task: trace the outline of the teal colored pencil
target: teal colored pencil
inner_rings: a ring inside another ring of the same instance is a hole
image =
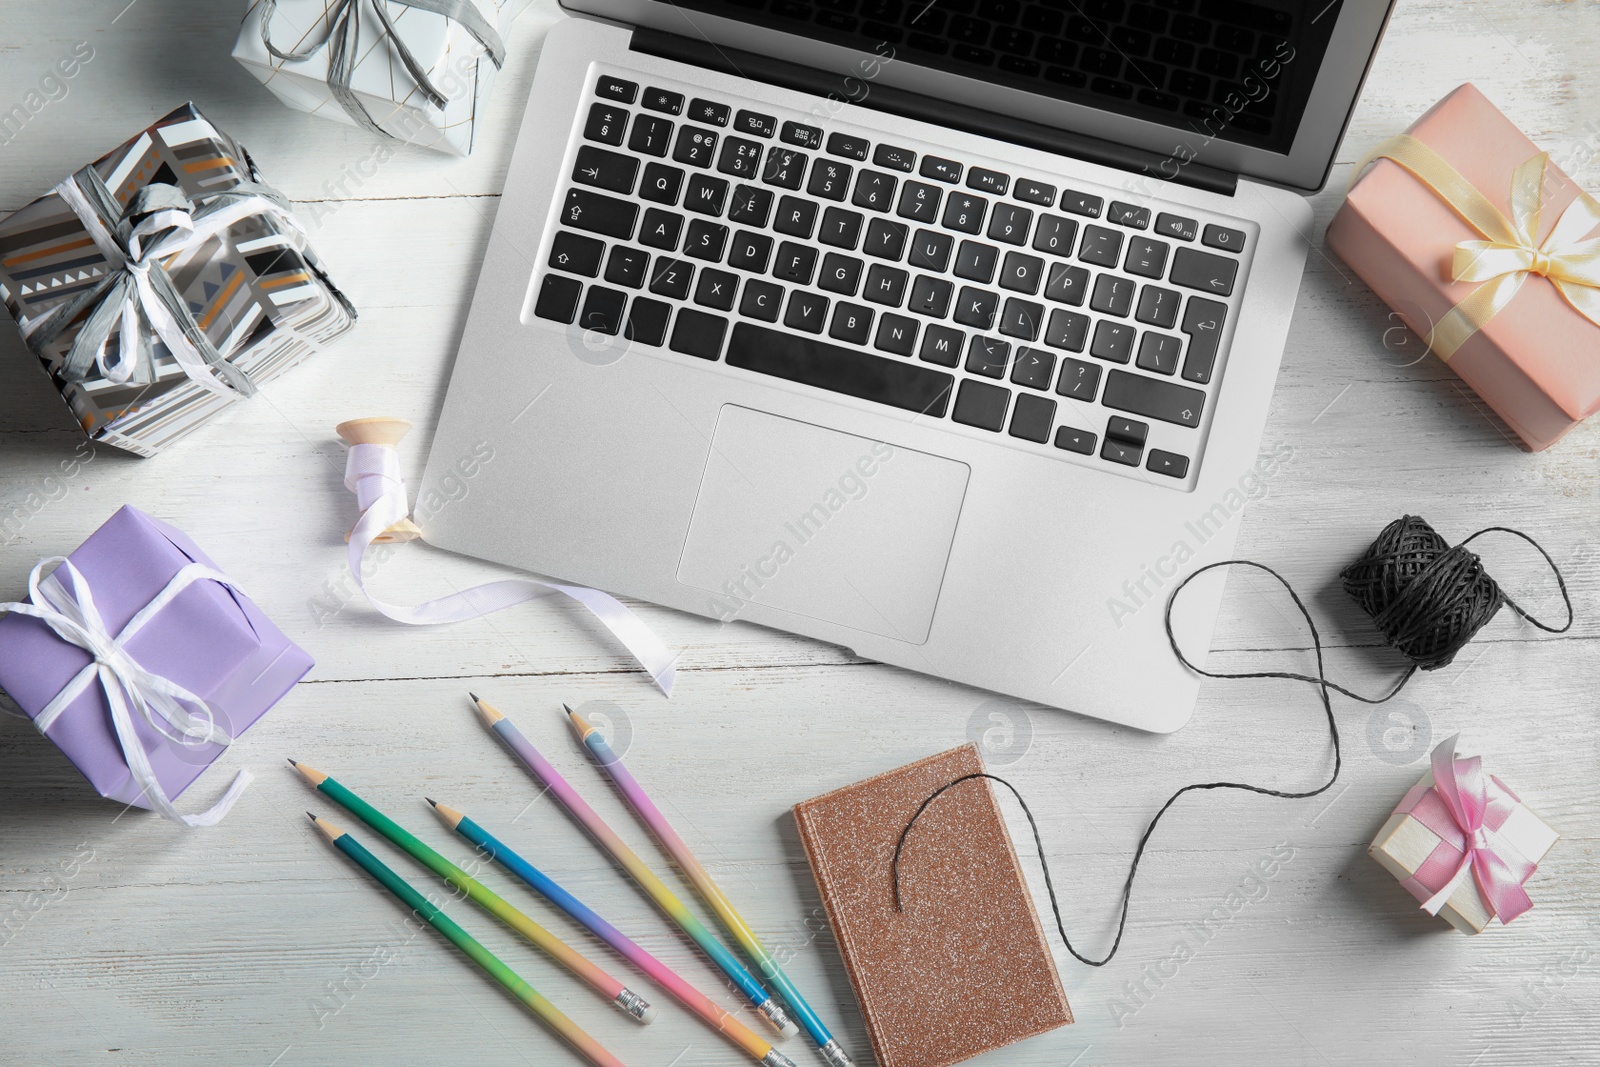
[[[738,1045],[763,1067],[795,1067],[790,1060],[655,957],[482,827],[462,813],[430,799],[430,803],[443,821],[484,853],[510,871],[641,969],[708,1025]]]
[[[555,935],[521,912],[414,835],[330,776],[292,758],[290,763],[307,782],[334,800],[379,833],[460,890],[472,901],[538,946],[609,1000],[618,1008],[643,1023],[652,1020],[654,1012],[648,1002]]]
[[[564,706],[577,737],[616,785],[625,801],[696,887],[704,901],[713,910],[728,931],[757,965],[762,976],[775,986],[831,1067],[852,1067],[852,1061],[778,963],[689,848],[597,730],[572,709]]]
[[[485,724],[498,735],[515,756],[558,802],[629,875],[660,909],[716,963],[763,1017],[786,1038],[799,1030],[782,1007],[730,951],[723,946],[541,754],[502,713],[473,694],[474,703]]]
[[[436,906],[342,829],[308,812],[308,816],[334,846],[366,871],[450,941],[532,1011],[536,1016],[596,1067],[624,1067],[621,1061],[551,1003]]]

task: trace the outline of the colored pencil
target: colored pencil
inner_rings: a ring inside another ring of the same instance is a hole
[[[532,1011],[543,1022],[597,1067],[624,1067],[620,1061],[424,896],[339,827],[308,812],[313,822],[335,847],[361,867],[455,945]]]
[[[765,1040],[696,989],[667,966],[465,814],[430,799],[430,803],[443,822],[611,946],[713,1029],[718,1031],[766,1067],[793,1067],[792,1063]]]
[[[849,1067],[853,1063],[773,957],[712,878],[597,729],[564,704],[570,722],[579,739],[611,779],[628,805],[697,889],[704,902],[713,910],[725,928],[755,963],[760,974],[775,987],[819,1049],[823,1058],[834,1067]]]
[[[311,784],[463,893],[476,904],[525,937],[636,1020],[647,1023],[651,1018],[650,1004],[563,941],[494,893],[425,843],[331,777],[304,764],[289,760],[295,769]]]
[[[724,947],[606,823],[504,715],[474,694],[473,700],[485,724],[494,731],[537,781],[546,787],[564,809],[621,865],[653,902],[689,936],[725,973],[764,1017],[786,1037],[798,1031],[782,1007],[730,951]]]

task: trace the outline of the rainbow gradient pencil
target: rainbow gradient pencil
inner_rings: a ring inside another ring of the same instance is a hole
[[[313,822],[335,847],[367,872],[455,945],[525,1005],[559,1036],[597,1067],[624,1067],[620,1061],[437,907],[341,828],[308,812]]]
[[[765,1067],[795,1067],[790,1060],[655,957],[466,815],[430,799],[430,803],[443,822],[611,946],[713,1029],[721,1033]]]
[[[476,904],[525,937],[636,1020],[648,1023],[655,1015],[649,1003],[556,936],[491,891],[425,843],[331,777],[304,764],[290,759],[291,764],[314,787],[334,800],[383,836],[461,891]]]
[[[714,911],[725,928],[757,966],[758,970],[778,991],[817,1046],[822,1057],[833,1067],[851,1067],[851,1060],[729,900],[598,731],[571,708],[563,705],[579,740],[609,776],[635,814],[695,886],[705,903]]]
[[[651,900],[711,958],[746,996],[752,1006],[786,1037],[798,1031],[780,1004],[769,995],[757,979],[725,948],[591,807],[501,712],[471,693],[475,705],[486,725],[494,731],[537,781],[546,787],[564,809],[624,868]]]

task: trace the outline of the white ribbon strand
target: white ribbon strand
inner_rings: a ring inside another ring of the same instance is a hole
[[[407,493],[396,450],[388,445],[360,443],[349,446],[344,485],[355,493],[361,515],[349,537],[348,562],[351,574],[373,607],[392,620],[414,625],[446,624],[478,617],[555,592],[565,595],[586,607],[640,663],[663,693],[670,696],[675,676],[676,655],[628,608],[609,594],[590,588],[528,578],[503,579],[414,606],[392,605],[376,597],[363,583],[361,563],[367,547],[391,525],[409,516]]]
[[[114,729],[128,769],[155,811],[168,819],[192,827],[213,826],[224,817],[254,776],[241,769],[221,799],[206,811],[191,815],[179,814],[157,778],[148,754],[136,731],[131,706],[164,737],[178,745],[231,744],[233,739],[216,725],[213,709],[202,699],[176,683],[146,669],[127,653],[124,645],[188,586],[203,579],[231,586],[225,575],[193,561],[181,568],[168,584],[115,635],[110,633],[96,605],[88,583],[66,557],[40,559],[29,576],[30,601],[0,603],[0,612],[12,612],[40,619],[64,641],[84,649],[93,657],[32,720],[40,733],[45,733],[88,686],[98,681],[105,694]],[[43,574],[50,564],[58,564],[53,574]]]

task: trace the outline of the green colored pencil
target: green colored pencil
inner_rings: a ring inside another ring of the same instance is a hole
[[[624,1067],[623,1063],[451,919],[446,914],[339,827],[308,812],[308,816],[333,845],[366,871],[462,951],[530,1009],[559,1036],[597,1067]]]
[[[641,1022],[649,1022],[654,1016],[654,1010],[643,997],[632,991],[565,942],[517,909],[418,838],[328,775],[291,759],[290,763],[313,786],[333,799],[383,836],[461,891],[476,904],[531,941],[629,1015]]]

